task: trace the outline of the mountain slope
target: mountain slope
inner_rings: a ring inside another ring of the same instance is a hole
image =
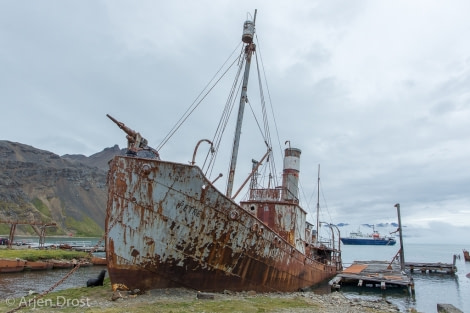
[[[68,155],[61,157],[53,153],[26,145],[7,141],[0,141],[0,220],[56,222],[57,228],[48,228],[47,234],[69,234],[87,236],[98,236],[103,234],[107,194],[106,179],[108,162],[113,156],[122,153],[118,146],[105,149],[101,152],[89,157],[73,155]],[[18,226],[16,234],[34,234],[30,226]],[[5,234],[9,232],[9,224],[0,224],[0,234]]]

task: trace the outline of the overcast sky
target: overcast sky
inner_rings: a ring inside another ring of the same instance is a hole
[[[257,8],[258,55],[262,57],[278,127],[279,140],[301,149],[301,182],[304,208],[309,212],[315,210],[317,166],[321,163],[321,219],[334,223],[372,223],[397,221],[395,203],[400,203],[403,224],[424,228],[423,233],[442,235],[444,228],[452,240],[469,244],[470,224],[470,78],[469,1],[178,1],[0,1],[0,139],[23,143],[59,154],[78,154],[91,155],[115,144],[124,147],[126,143],[123,133],[105,117],[107,112],[148,138],[150,146],[157,146],[217,70],[240,42],[243,23]],[[161,151],[162,159],[189,162],[198,139],[211,137],[226,98],[222,97],[205,106]],[[251,165],[251,158],[260,159],[262,154],[239,156],[239,164]],[[240,144],[253,143],[257,136],[245,131]],[[250,99],[256,99],[257,85],[248,91]]]

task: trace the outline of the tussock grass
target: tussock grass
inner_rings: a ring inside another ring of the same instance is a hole
[[[76,258],[86,258],[90,255],[88,253],[80,251],[70,251],[58,249],[56,250],[47,250],[25,249],[0,249],[0,258],[9,259],[13,259],[18,258],[29,261],[33,261],[53,259],[61,259],[70,260]]]

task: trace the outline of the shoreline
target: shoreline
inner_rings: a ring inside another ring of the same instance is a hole
[[[51,307],[62,308],[61,301],[69,299],[69,306],[77,305],[89,312],[106,312],[113,313],[122,312],[122,308],[132,308],[132,312],[147,312],[156,306],[166,308],[160,312],[258,312],[315,312],[334,313],[338,312],[361,313],[399,312],[398,307],[390,302],[382,299],[378,300],[367,300],[355,298],[349,299],[341,292],[334,292],[326,294],[317,294],[312,291],[285,293],[278,292],[274,293],[257,293],[253,291],[237,292],[228,291],[209,293],[199,293],[194,290],[183,288],[174,288],[156,289],[143,292],[137,291],[118,290],[113,292],[109,277],[107,277],[103,286],[91,288],[81,287],[74,287],[50,293],[38,299],[25,296],[16,299],[0,300],[0,308],[9,301],[5,311],[14,309],[11,304],[26,305],[21,311],[29,311],[32,307],[35,312],[49,312]],[[17,248],[10,252],[17,254],[34,251],[47,254],[57,250],[39,250]]]
[[[46,238],[102,238],[104,235],[105,234],[98,236],[79,236],[55,235],[47,235]],[[20,237],[37,238],[39,239],[39,236],[35,235],[19,235],[15,234],[14,238]],[[9,238],[9,234],[0,234],[0,237],[5,238]]]
[[[0,249],[0,274],[7,273],[16,273],[26,271],[41,271],[57,269],[66,269],[75,267],[79,264],[82,266],[92,266],[94,263],[91,263],[92,257],[85,252],[56,249],[41,249],[43,250],[18,247],[20,248],[8,249]]]
[[[222,313],[241,312],[269,312],[284,313],[291,312],[304,313],[311,312],[334,313],[340,312],[351,313],[383,313],[400,312],[397,306],[385,300],[372,300],[350,299],[340,292],[321,295],[310,291],[306,292],[280,293],[257,293],[253,291],[239,292],[203,293],[184,288],[173,288],[155,289],[144,292],[138,290],[130,291],[118,290],[114,292],[107,277],[103,286],[89,288],[85,287],[71,288],[49,293],[43,297],[34,299],[34,295],[0,302],[0,310],[5,311],[13,310],[20,305],[26,305],[18,312],[49,312],[53,309],[67,309],[67,311],[79,311],[108,313],[129,312],[145,312],[154,311],[157,307],[159,312],[217,312]]]

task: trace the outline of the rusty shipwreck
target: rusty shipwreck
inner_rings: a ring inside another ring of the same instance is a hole
[[[244,106],[247,101],[247,88],[251,59],[256,50],[253,42],[256,14],[255,18],[244,23],[239,68],[245,67],[241,82],[241,92],[227,184],[225,194],[215,187],[215,182],[219,177],[211,178],[194,161],[199,144],[205,141],[210,144],[211,156],[217,148],[216,140],[202,140],[196,145],[192,162],[188,164],[173,162],[160,159],[158,149],[149,148],[147,140],[121,122],[108,115],[127,134],[128,152],[126,156],[116,156],[110,163],[108,178],[108,198],[106,220],[106,255],[111,282],[124,284],[130,288],[150,289],[182,286],[202,291],[243,290],[253,290],[266,292],[281,291],[295,291],[312,286],[334,276],[341,267],[340,251],[322,243],[313,224],[308,222],[306,212],[299,204],[299,193],[300,149],[289,147],[284,150],[282,183],[276,184],[270,174],[268,187],[260,187],[259,174],[261,166],[273,162],[273,154],[269,139],[265,140],[266,152],[260,161],[253,161],[252,172],[242,185],[249,184],[246,198],[238,203],[234,200],[241,189],[232,194]]]

